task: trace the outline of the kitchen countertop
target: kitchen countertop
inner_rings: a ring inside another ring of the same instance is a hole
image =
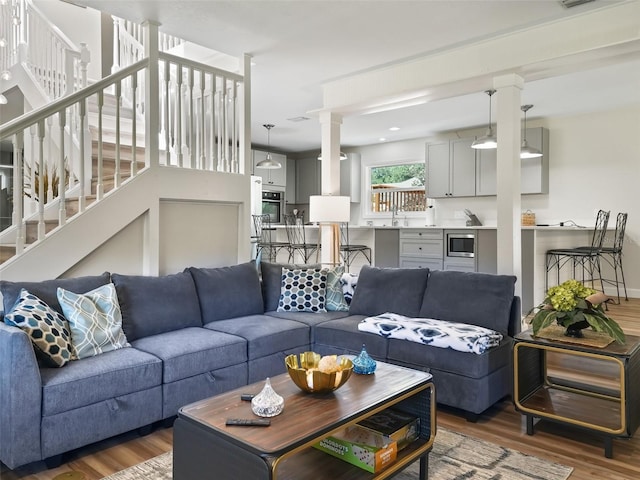
[[[397,229],[432,229],[436,230],[440,229],[455,230],[496,230],[497,226],[462,226],[458,225],[428,226],[400,226],[378,225],[369,226],[367,225],[354,225],[350,224],[348,229]],[[538,225],[534,226],[522,226],[521,230],[559,231],[588,231],[593,230],[593,226],[580,227],[572,226],[545,226]],[[317,228],[318,224],[305,224],[305,227],[312,228]],[[280,224],[272,226],[279,229],[284,229],[285,225]]]

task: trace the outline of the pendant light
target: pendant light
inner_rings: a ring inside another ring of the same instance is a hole
[[[486,90],[485,92],[489,97],[489,123],[486,135],[474,141],[470,148],[479,149],[493,149],[497,148],[497,142],[496,137],[493,132],[491,124],[491,96],[497,91],[492,89],[490,90]]]
[[[339,158],[341,161],[346,160],[347,160],[348,157],[347,156],[344,152],[339,152]],[[317,160],[322,160],[322,156],[321,153],[320,153],[317,158]]]
[[[534,147],[528,146],[526,138],[526,119],[527,111],[533,107],[533,105],[524,105],[520,107],[524,114],[524,127],[522,144],[520,154],[520,159],[535,158],[540,157],[543,155],[541,151]]]
[[[256,164],[256,168],[269,169],[278,169],[283,166],[277,161],[272,159],[270,149],[270,130],[276,125],[270,124],[264,124],[263,127],[267,128],[268,136],[268,149],[266,159],[262,160]]]

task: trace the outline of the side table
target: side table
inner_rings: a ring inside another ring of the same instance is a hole
[[[625,345],[613,343],[603,348],[597,348],[534,337],[529,330],[516,335],[513,349],[514,367],[513,401],[517,410],[526,416],[527,434],[534,435],[534,418],[545,419],[563,424],[573,425],[604,435],[604,455],[611,459],[613,455],[613,438],[627,438],[633,435],[640,423],[640,337],[627,335]],[[549,367],[548,354],[571,364],[571,371],[565,375],[561,366],[557,371]],[[604,371],[614,373],[609,381],[603,381],[594,373],[593,366]]]

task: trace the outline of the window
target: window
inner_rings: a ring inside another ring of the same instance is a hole
[[[425,166],[424,162],[396,164],[368,167],[368,189],[371,199],[368,209],[368,213],[375,214],[390,212],[394,210],[404,213],[413,212],[424,212],[426,208],[425,173]]]

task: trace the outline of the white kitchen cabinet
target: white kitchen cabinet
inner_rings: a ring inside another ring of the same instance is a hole
[[[321,162],[314,157],[296,159],[296,204],[308,204],[310,195],[319,195],[321,191]]]
[[[442,270],[443,266],[443,229],[401,229],[399,239],[399,266],[402,268],[428,268],[432,270]]]
[[[474,196],[476,188],[476,151],[470,147],[474,140],[469,138],[429,144],[426,147],[427,193],[428,198],[442,198]]]
[[[526,159],[520,159],[521,165],[521,194],[534,194],[549,193],[549,136],[548,129],[540,128],[527,128],[526,133],[527,143],[531,146],[537,148],[543,153],[542,157]],[[479,150],[476,159],[477,166],[476,187],[476,196],[496,195],[497,191],[496,178],[497,170],[497,150]]]
[[[471,259],[444,260],[443,270],[447,271],[477,272],[476,265],[474,259],[470,258]]]
[[[351,203],[360,203],[361,193],[361,156],[357,153],[349,153],[346,160],[340,161],[340,195],[351,197]]]
[[[267,189],[272,186],[286,187],[287,168],[286,167],[287,159],[285,155],[272,153],[271,154],[272,159],[280,163],[282,167],[278,169],[262,169],[256,167],[257,163],[267,158],[267,152],[258,150],[252,150],[253,162],[253,174],[262,177],[263,181],[263,189]]]

